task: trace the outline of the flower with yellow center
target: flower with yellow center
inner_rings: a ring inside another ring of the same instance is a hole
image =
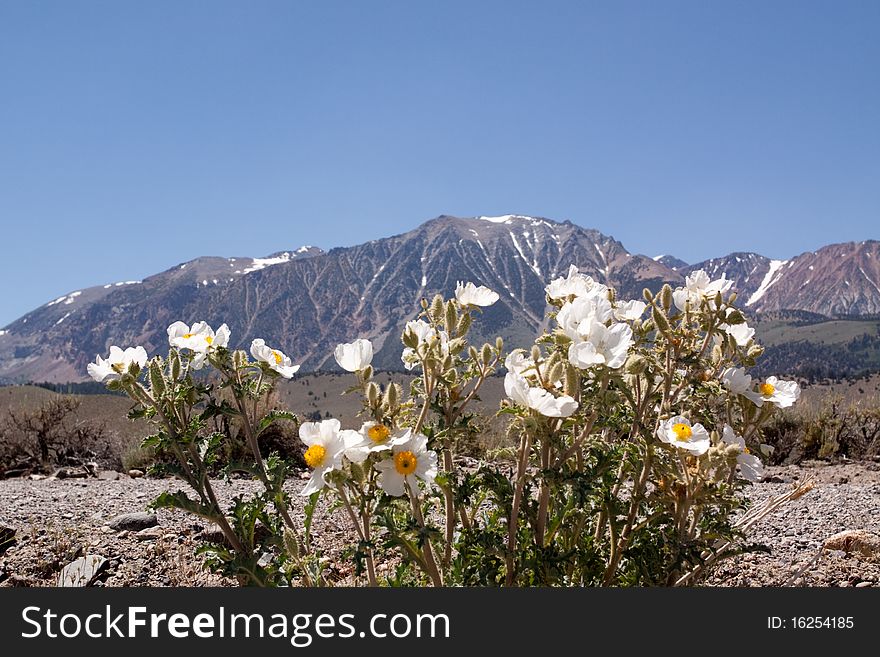
[[[401,496],[406,493],[407,485],[415,494],[417,490],[417,481],[420,479],[429,485],[433,483],[437,475],[437,454],[427,449],[427,437],[419,433],[413,433],[408,430],[397,444],[393,444],[390,457],[376,464],[376,468],[380,472],[379,485],[390,496]]]
[[[397,453],[394,457],[394,466],[396,471],[403,476],[412,475],[415,471],[418,463],[418,459],[412,451],[407,450]]]
[[[196,370],[201,369],[209,353],[221,348],[227,348],[230,336],[230,330],[226,324],[222,324],[216,332],[205,322],[197,322],[191,326],[179,321],[170,325],[167,330],[170,345],[178,349],[186,349],[192,352],[191,366]]]
[[[363,463],[371,454],[390,451],[394,445],[407,439],[407,434],[400,432],[392,432],[391,428],[386,425],[372,421],[363,424],[360,432],[350,431],[344,431],[346,444],[345,457],[353,463]]]
[[[657,432],[657,436],[661,441],[688,452],[694,456],[698,456],[705,453],[710,448],[710,439],[707,431],[700,423],[692,423],[686,418],[682,416],[675,416],[663,422]]]
[[[95,363],[90,363],[87,367],[88,374],[97,382],[101,382],[109,377],[114,380],[119,378],[131,369],[136,364],[138,371],[145,366],[147,359],[147,354],[144,348],[140,346],[123,350],[117,346],[110,346],[109,356],[105,359],[98,355]]]
[[[736,456],[737,468],[743,478],[752,482],[757,482],[761,480],[763,476],[763,466],[760,460],[750,452],[743,437],[738,435],[731,426],[725,424],[722,433],[722,439],[724,443],[735,446],[739,448],[739,452]]]
[[[305,462],[312,470],[311,476],[305,488],[301,491],[301,495],[308,496],[322,489],[326,484],[326,476],[330,471],[342,468],[342,458],[345,447],[345,440],[340,429],[340,422],[334,418],[318,422],[306,422],[301,425],[299,431],[300,439],[307,447],[304,457]]]
[[[322,445],[318,444],[314,444],[307,449],[304,455],[304,459],[310,468],[314,469],[322,465],[326,457],[326,448]]]
[[[754,402],[757,406],[761,406],[765,403],[771,403],[780,408],[786,408],[791,406],[799,399],[801,391],[797,382],[781,380],[774,376],[771,376],[757,386],[757,390],[752,390],[742,393],[748,398]]]
[[[258,361],[267,364],[270,369],[276,372],[285,378],[291,378],[299,369],[299,365],[293,365],[291,359],[279,350],[268,347],[263,339],[258,338],[252,341],[250,350],[253,357]]]
[[[692,428],[687,424],[679,422],[672,426],[672,431],[676,437],[680,441],[686,441],[690,439],[693,434]]]

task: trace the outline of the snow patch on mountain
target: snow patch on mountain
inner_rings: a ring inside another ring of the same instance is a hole
[[[772,285],[779,279],[774,277],[778,271],[790,261],[781,260],[771,260],[769,264],[769,269],[757,290],[754,292],[746,302],[746,306],[751,306],[758,302]]]

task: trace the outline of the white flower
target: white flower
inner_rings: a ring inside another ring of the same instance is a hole
[[[640,318],[648,305],[644,301],[632,300],[623,302],[618,303],[613,312],[616,319],[623,321],[632,321]]]
[[[427,450],[427,437],[420,433],[413,433],[409,429],[392,447],[391,457],[376,464],[376,469],[380,472],[379,485],[388,494],[392,496],[403,496],[406,491],[406,483],[415,488],[418,478],[429,484],[433,483],[437,475],[437,453]]]
[[[554,279],[545,288],[548,297],[552,300],[566,299],[571,296],[580,297],[605,296],[608,290],[607,286],[596,282],[589,276],[581,274],[575,265],[570,265],[567,276]]]
[[[738,368],[727,368],[721,372],[721,382],[727,389],[735,394],[746,395],[751,391],[752,379],[751,375],[747,374],[745,368],[740,367]]]
[[[578,404],[574,399],[566,395],[556,397],[543,388],[531,387],[525,377],[510,371],[505,377],[505,391],[508,397],[518,404],[532,409],[547,417],[567,417],[576,411]]]
[[[732,427],[725,423],[722,435],[722,439],[725,443],[737,446],[740,450],[737,456],[737,465],[744,479],[753,482],[757,482],[761,480],[763,475],[763,466],[759,458],[751,454],[745,442],[744,438],[736,434]]]
[[[443,356],[448,355],[448,335],[446,331],[439,331],[423,320],[408,321],[404,330],[404,334],[411,333],[415,335],[417,339],[417,346],[419,347],[425,344],[432,346],[439,342],[441,346],[441,351]],[[407,370],[412,370],[415,366],[419,364],[419,356],[415,348],[407,347],[402,352],[401,358]]]
[[[557,322],[565,334],[574,341],[586,340],[592,328],[593,323],[598,322],[603,324],[612,318],[612,309],[610,301],[606,298],[601,296],[592,297],[579,297],[563,305],[556,317]]]
[[[484,286],[477,286],[471,282],[463,283],[458,281],[455,292],[456,298],[462,306],[479,306],[484,307],[491,306],[499,300],[499,294]]]
[[[791,406],[800,398],[801,390],[796,381],[791,381],[779,380],[776,376],[771,376],[758,386],[757,391],[750,391],[744,394],[759,406],[762,406],[764,402],[772,403],[781,408],[786,408]]]
[[[693,424],[686,418],[682,416],[675,416],[663,422],[657,432],[660,440],[673,446],[687,451],[695,457],[703,454],[710,448],[710,438],[706,429],[699,423]]]
[[[306,486],[300,494],[304,496],[308,496],[321,489],[326,485],[326,474],[332,470],[341,468],[342,462],[342,457],[345,447],[344,437],[340,433],[340,422],[334,418],[318,422],[307,422],[300,425],[299,436],[301,440],[307,447],[304,457],[307,464],[312,470],[312,474]]]
[[[718,327],[733,337],[737,345],[743,347],[749,344],[755,334],[755,329],[744,322],[739,324],[733,325],[722,324]]]
[[[722,274],[721,278],[711,282],[707,273],[703,270],[697,270],[686,277],[685,287],[676,289],[673,293],[673,299],[677,309],[684,311],[688,301],[693,308],[699,307],[702,299],[714,299],[719,292],[725,294],[731,287],[734,281],[726,279],[726,275]]]
[[[267,363],[271,369],[277,372],[282,376],[286,378],[291,378],[299,369],[299,365],[293,365],[291,359],[282,352],[268,347],[263,339],[256,339],[252,341],[250,350],[252,355],[256,360]]]
[[[572,342],[569,348],[568,355],[569,361],[578,368],[584,369],[597,365],[604,365],[611,368],[620,368],[626,360],[628,350],[633,343],[631,326],[619,322],[610,327],[598,322],[593,322],[585,340]]]
[[[541,363],[540,367],[536,367],[534,360],[529,356],[527,356],[524,349],[515,349],[505,358],[505,368],[509,371],[524,377],[531,383],[536,383],[540,380],[544,382],[553,385],[561,384],[562,373],[560,372],[553,381],[549,379],[550,369],[546,360]],[[540,379],[537,374],[540,368]]]
[[[373,356],[373,347],[371,342],[366,339],[358,339],[351,343],[339,344],[336,348],[334,354],[337,363],[345,370],[351,372],[361,371],[371,364]]]
[[[345,455],[348,460],[354,463],[362,463],[373,453],[390,450],[394,445],[409,439],[409,432],[393,431],[386,425],[370,421],[363,424],[360,431],[345,431]]]
[[[125,348],[124,352],[119,346],[110,346],[109,357],[105,359],[98,355],[95,363],[90,363],[87,367],[88,374],[97,382],[102,382],[108,377],[115,379],[128,372],[132,364],[136,364],[141,369],[147,362],[147,353],[142,346]]]
[[[216,332],[205,322],[201,321],[189,326],[183,322],[177,321],[170,325],[167,330],[170,346],[180,349],[188,349],[194,352],[194,356],[191,364],[194,369],[201,369],[209,352],[219,348],[224,348],[228,346],[230,331],[225,323],[220,326]]]

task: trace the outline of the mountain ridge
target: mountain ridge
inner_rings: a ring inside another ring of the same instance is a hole
[[[521,215],[467,218],[441,215],[406,232],[352,246],[322,250],[312,246],[274,253],[263,258],[200,257],[138,281],[125,281],[71,292],[33,310],[0,331],[0,378],[10,381],[41,380],[60,382],[84,380],[86,364],[113,344],[142,344],[153,354],[166,349],[165,327],[175,320],[230,324],[233,347],[246,347],[252,338],[263,337],[302,364],[304,371],[336,367],[331,355],[336,343],[366,336],[375,342],[377,367],[400,370],[398,337],[403,324],[417,313],[419,301],[436,293],[451,294],[458,280],[471,280],[497,290],[502,301],[484,311],[476,338],[500,334],[517,345],[528,342],[544,327],[545,284],[574,264],[597,280],[615,286],[622,298],[639,298],[644,287],[655,290],[664,284],[681,285],[686,275],[702,267],[713,277],[723,274],[732,279],[746,310],[751,313],[791,310],[823,315],[880,313],[880,243],[872,240],[828,246],[781,262],[753,253],[735,253],[690,265],[672,256],[652,257],[631,253],[615,238],[571,222]]]

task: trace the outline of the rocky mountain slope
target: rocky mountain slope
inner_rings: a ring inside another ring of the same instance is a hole
[[[498,334],[515,344],[528,343],[541,328],[545,309],[544,285],[574,264],[597,280],[615,286],[622,297],[639,298],[642,288],[658,289],[665,281],[678,286],[689,272],[703,267],[713,276],[733,278],[742,303],[751,311],[803,310],[825,316],[880,313],[880,241],[834,245],[784,261],[775,261],[753,253],[738,253],[689,266],[673,256],[648,257],[629,253],[620,242],[595,230],[537,217],[509,215],[471,218],[439,216],[406,233],[326,252],[309,246],[263,258],[198,258],[141,281],[113,283],[64,294],[0,330],[0,380],[75,381],[84,379],[86,364],[113,345],[143,344],[151,354],[166,349],[165,327],[176,319],[230,324],[233,346],[247,346],[253,337],[263,337],[289,354],[307,370],[335,366],[331,354],[336,343],[366,336],[375,342],[377,367],[400,369],[398,336],[404,323],[414,316],[420,300],[438,292],[451,295],[458,280],[471,280],[498,290],[502,301],[485,311],[479,326],[485,337]]]

